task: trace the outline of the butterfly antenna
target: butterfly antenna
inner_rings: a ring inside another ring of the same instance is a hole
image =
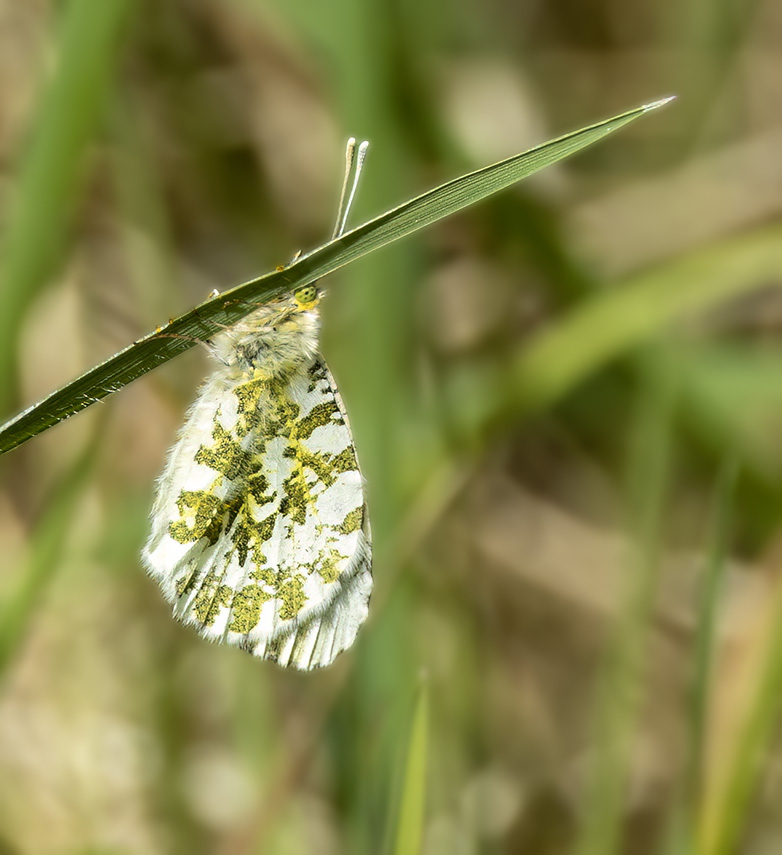
[[[369,144],[368,141],[363,141],[357,148],[355,138],[351,137],[347,142],[345,158],[345,171],[336,221],[332,239],[336,239],[344,233],[348,216],[353,202]],[[351,174],[354,178],[350,182]],[[350,192],[347,191],[350,184]]]

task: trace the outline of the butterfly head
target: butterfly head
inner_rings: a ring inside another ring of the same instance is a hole
[[[314,309],[318,304],[323,292],[314,284],[309,284],[299,288],[294,291],[293,296],[296,305],[295,308],[301,311],[308,311]]]

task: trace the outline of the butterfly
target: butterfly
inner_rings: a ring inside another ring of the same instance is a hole
[[[143,563],[173,606],[174,616],[211,640],[236,645],[258,657],[303,670],[329,665],[340,652],[350,647],[367,615],[372,583],[370,530],[364,485],[345,408],[330,371],[318,351],[320,289],[312,283],[262,305],[237,324],[217,334],[207,345],[218,363],[190,409],[158,483],[151,518],[151,532],[142,554]],[[348,140],[345,175],[334,237],[342,236],[368,146]]]

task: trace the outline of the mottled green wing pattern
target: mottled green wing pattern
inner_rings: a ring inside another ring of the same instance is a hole
[[[238,645],[261,657],[303,669],[326,665],[352,642],[367,613],[371,582],[371,553],[363,484],[346,415],[328,369],[318,357],[282,379],[225,365],[208,380],[191,411],[162,476],[153,515],[153,530],[143,558],[173,604],[176,617],[195,625],[205,637]]]

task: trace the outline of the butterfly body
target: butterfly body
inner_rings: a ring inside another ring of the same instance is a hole
[[[340,651],[350,646],[367,613],[371,583],[371,547],[363,484],[345,411],[328,368],[318,353],[317,290],[310,288],[265,304],[235,326],[216,336],[210,347],[219,364],[203,386],[188,416],[160,479],[152,516],[152,531],[142,556],[149,572],[156,578],[179,619],[195,625],[204,637],[237,645],[259,656],[305,670],[329,664]]]

